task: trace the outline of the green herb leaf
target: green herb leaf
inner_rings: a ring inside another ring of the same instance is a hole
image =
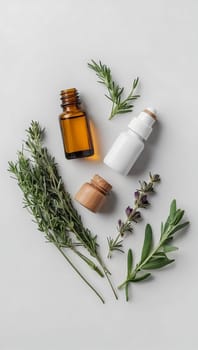
[[[142,250],[141,258],[141,262],[145,260],[148,256],[151,250],[152,246],[152,229],[150,225],[148,223],[145,230],[145,235],[144,242]]]
[[[170,215],[169,213],[170,219],[171,220],[173,220],[174,216],[175,218],[176,210],[176,200],[175,199],[171,202],[170,211]]]
[[[174,259],[159,258],[157,259],[151,260],[147,263],[142,266],[142,270],[146,270],[157,269],[161,268],[175,261],[174,260]]]
[[[172,252],[178,250],[178,247],[169,245],[163,245],[163,249],[165,253]]]
[[[154,260],[160,258],[164,258],[165,257],[166,258],[167,257],[165,253],[166,252],[159,251],[161,252],[157,252],[153,253],[151,259]]]
[[[148,273],[144,274],[140,275],[142,276],[136,277],[130,281],[133,282],[139,282],[144,280],[151,276],[151,273]]]
[[[132,251],[130,248],[128,251],[127,263],[128,261],[127,266],[128,266],[127,273],[128,278],[129,278],[132,272],[133,264],[133,256]]]
[[[120,289],[124,287],[128,289],[129,285],[129,283],[137,282],[141,280],[146,279],[151,275],[150,273],[146,274],[141,274],[145,270],[150,270],[159,269],[168,265],[174,262],[174,259],[169,259],[166,253],[172,252],[178,249],[176,247],[171,245],[172,241],[174,237],[174,233],[182,229],[187,226],[190,222],[179,223],[183,217],[184,211],[176,208],[176,200],[173,200],[170,206],[169,214],[167,220],[165,221],[165,225],[161,224],[161,233],[159,241],[157,245],[151,251],[152,243],[152,230],[149,224],[145,229],[145,236],[140,261],[131,272],[127,274],[127,278],[118,288]],[[126,295],[128,298],[128,290]]]
[[[39,231],[43,232],[47,240],[55,245],[60,252],[79,275],[100,298],[103,302],[102,298],[99,294],[72,263],[63,248],[70,249],[87,263],[86,264],[103,277],[103,271],[117,299],[117,296],[107,273],[107,269],[102,261],[98,251],[98,245],[96,241],[96,236],[92,235],[91,231],[84,227],[80,216],[74,207],[69,193],[65,190],[62,179],[59,175],[57,165],[54,158],[49,153],[46,147],[43,146],[44,136],[44,129],[42,129],[38,122],[33,121],[27,131],[27,138],[21,152],[18,152],[16,162],[9,162],[9,170],[15,177],[24,196],[23,202],[25,207],[29,210],[37,224]],[[77,249],[79,244],[97,261],[101,268],[101,271],[93,262]]]
[[[173,220],[174,220],[174,225],[177,225],[181,220],[183,218],[184,212],[183,210],[178,209],[176,212],[175,216]]]
[[[189,225],[189,221],[187,221],[181,224],[176,225],[171,231],[170,235],[168,236],[171,236],[177,232],[178,231],[179,231],[184,228],[188,226]]]

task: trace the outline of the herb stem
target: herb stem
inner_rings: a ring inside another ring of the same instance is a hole
[[[97,63],[93,60],[92,59],[90,63],[88,63],[88,67],[94,71],[99,79],[98,83],[102,83],[106,87],[108,91],[108,95],[104,95],[112,102],[111,112],[110,115],[108,119],[110,120],[115,116],[118,114],[122,114],[127,113],[132,111],[134,106],[132,102],[141,96],[138,95],[134,95],[134,92],[138,84],[139,80],[139,78],[134,79],[132,86],[132,88],[128,96],[124,99],[122,98],[123,96],[124,88],[119,86],[113,79],[112,75],[111,70],[108,66],[104,64],[100,61]]]
[[[27,139],[22,146],[22,151],[18,152],[16,162],[9,162],[9,172],[14,174],[19,186],[23,193],[23,201],[24,205],[33,216],[39,230],[44,233],[47,240],[55,245],[70,264],[82,278],[94,291],[99,296],[96,291],[73,264],[64,252],[64,248],[69,248],[89,265],[91,269],[96,271],[100,276],[104,276],[102,269],[104,269],[104,263],[101,269],[89,258],[75,248],[79,245],[84,247],[93,258],[98,257],[98,245],[96,240],[96,236],[93,236],[89,229],[84,227],[81,217],[73,206],[70,194],[65,189],[62,179],[59,174],[57,165],[54,157],[50,155],[46,147],[43,146],[44,134],[44,129],[41,128],[38,122],[33,121],[27,131]],[[76,241],[73,241],[71,234],[75,235]]]
[[[141,213],[137,210],[141,208],[146,208],[150,204],[147,199],[147,195],[153,192],[154,192],[154,184],[160,181],[160,176],[156,174],[154,175],[153,176],[150,172],[149,175],[150,181],[147,183],[146,181],[140,182],[141,188],[134,193],[135,197],[134,203],[134,207],[132,208],[128,206],[125,211],[126,215],[126,219],[123,223],[122,220],[118,220],[118,233],[115,239],[114,239],[110,237],[108,239],[108,246],[109,248],[107,257],[111,259],[113,251],[117,250],[123,253],[122,246],[123,239],[126,233],[132,232],[133,228],[132,224],[133,222],[137,223],[139,218],[141,217]]]
[[[128,284],[133,277],[135,277],[138,272],[141,271],[142,268],[151,258],[160,248],[163,244],[163,242],[161,242],[155,247],[157,248],[154,248],[147,258],[142,262],[136,265],[136,266],[132,274],[129,279],[126,279],[122,284],[118,286],[118,289],[122,289],[124,286]]]
[[[118,288],[119,289],[123,288],[131,279],[133,277],[135,277],[138,272],[141,271],[144,266],[159,250],[163,245],[166,239],[167,239],[167,235],[166,238],[162,239],[159,243],[151,252],[146,258],[143,262],[142,260],[139,264],[137,264],[131,276],[130,275],[130,279],[126,279]],[[168,235],[168,230],[167,233]]]
[[[115,103],[113,102],[111,110],[111,113],[108,119],[111,120],[114,116],[115,115],[114,110]]]
[[[140,261],[136,265],[134,269],[132,265],[133,259],[132,252],[130,248],[128,252],[127,267],[127,275],[125,281],[119,285],[118,289],[125,287],[126,299],[128,301],[128,289],[129,283],[137,282],[145,280],[150,277],[151,273],[145,273],[144,271],[156,269],[159,269],[170,264],[174,262],[174,259],[170,259],[167,255],[167,253],[177,250],[177,247],[173,246],[170,244],[176,232],[181,230],[186,227],[189,223],[188,221],[181,223],[180,222],[182,219],[184,214],[184,210],[178,209],[177,210],[176,201],[175,198],[171,203],[168,217],[164,224],[161,222],[161,233],[159,241],[157,245],[153,248],[153,235],[151,226],[148,224],[146,225],[145,232],[144,241],[142,249]]]
[[[102,260],[99,256],[99,254],[96,258],[96,259],[102,268],[103,271],[111,288],[116,299],[118,300],[118,297],[114,287],[113,286],[113,285],[109,276],[110,273],[104,264]]]
[[[116,299],[118,299],[118,297],[115,290],[113,286],[110,278],[109,275],[110,274],[108,270],[104,264],[102,260],[97,251],[93,252],[90,252],[91,255],[97,260],[103,271],[111,288]],[[78,232],[74,229],[73,230],[73,231],[76,236],[88,250],[89,250],[89,246],[88,248],[83,240],[82,242],[82,239]]]
[[[75,247],[71,247],[72,251],[85,261],[88,265],[102,277],[104,277],[104,275],[102,271],[101,271],[97,265],[95,265],[93,261],[88,258],[86,257],[88,256],[86,256],[77,250],[76,251]]]
[[[111,288],[116,299],[118,300],[118,298],[117,293],[116,293],[111,281],[111,280],[107,272],[105,271],[107,270],[103,270],[108,281]]]
[[[55,243],[54,244],[59,251],[62,255],[67,261],[76,272],[81,278],[92,290],[99,298],[102,302],[104,304],[105,302],[103,298],[92,285],[88,281],[81,273],[72,262],[59,246]]]
[[[121,236],[122,237],[124,235],[125,231],[125,226],[126,228],[131,221],[131,219],[136,212],[138,208],[138,207],[136,204],[135,206],[132,213],[130,214],[121,228],[118,233],[114,241],[113,240],[113,244],[115,247],[117,243]],[[112,254],[110,247],[109,246],[108,258],[111,258]]]

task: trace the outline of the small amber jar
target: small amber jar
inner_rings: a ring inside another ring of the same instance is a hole
[[[63,112],[60,116],[60,124],[62,135],[63,142],[64,146],[65,155],[67,159],[72,159],[92,156],[94,153],[93,145],[90,130],[89,123],[86,114],[81,110],[80,105],[80,101],[78,91],[74,88],[70,88],[72,89],[61,90],[61,96]]]
[[[82,185],[82,186],[75,196],[75,200],[76,200],[82,205],[91,211],[95,213],[100,210],[100,209],[106,200],[106,195],[111,191],[112,187],[108,182],[98,175],[94,175],[94,176],[90,183],[86,183]]]

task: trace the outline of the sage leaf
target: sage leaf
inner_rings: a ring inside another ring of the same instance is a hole
[[[184,211],[179,209],[178,210],[175,215],[174,220],[174,225],[177,225],[181,220],[184,214]]]
[[[151,273],[148,273],[144,274],[131,280],[131,282],[139,282],[144,280],[151,276]]]
[[[145,231],[145,235],[142,251],[141,258],[141,262],[143,262],[148,256],[151,250],[152,246],[152,240],[153,242],[152,235],[152,229],[150,225],[151,224],[147,224]]]
[[[167,258],[166,254],[164,253],[166,252],[156,252],[156,253],[152,255],[152,261],[154,259],[163,258]]]
[[[129,280],[132,273],[133,263],[133,257],[132,250],[130,249],[128,250],[127,261],[127,277]],[[129,283],[127,282],[125,286],[125,293],[126,301],[130,300],[129,299],[128,288],[129,290]]]
[[[171,220],[173,220],[174,216],[175,218],[176,208],[176,200],[175,199],[171,202],[170,211],[170,215],[169,213],[170,219]]]
[[[158,269],[163,267],[175,261],[173,260],[175,259],[167,259],[163,258],[159,258],[157,259],[156,259],[152,261],[152,260],[147,263],[144,265],[142,267],[143,270]]]
[[[132,272],[133,258],[132,250],[130,249],[128,250],[127,265],[127,274],[128,278],[129,278]]]
[[[187,222],[185,222],[181,224],[175,226],[171,231],[170,236],[171,236],[178,231],[189,225],[189,224],[188,220]]]
[[[165,245],[164,244],[163,249],[165,253],[172,252],[178,250],[178,247],[169,245]]]
[[[161,233],[160,238],[157,245],[152,249],[152,230],[150,225],[146,225],[144,242],[141,254],[141,258],[139,262],[135,266],[130,277],[127,276],[126,280],[118,287],[119,289],[123,288],[127,285],[127,290],[129,283],[138,282],[142,280],[146,279],[152,274],[148,273],[142,273],[146,270],[150,270],[159,269],[174,262],[174,259],[169,259],[167,253],[177,250],[177,247],[171,245],[172,241],[174,237],[174,233],[186,227],[190,223],[186,221],[180,224],[179,223],[183,217],[185,211],[176,208],[176,200],[173,200],[170,206],[169,213],[168,217],[165,222],[165,225],[161,224]],[[128,290],[127,292],[127,299],[128,297]]]

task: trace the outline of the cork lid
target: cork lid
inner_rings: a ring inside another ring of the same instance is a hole
[[[105,179],[100,176],[96,174],[93,178],[92,177],[91,183],[97,187],[101,190],[106,194],[111,191],[112,187],[112,185],[108,183]]]

